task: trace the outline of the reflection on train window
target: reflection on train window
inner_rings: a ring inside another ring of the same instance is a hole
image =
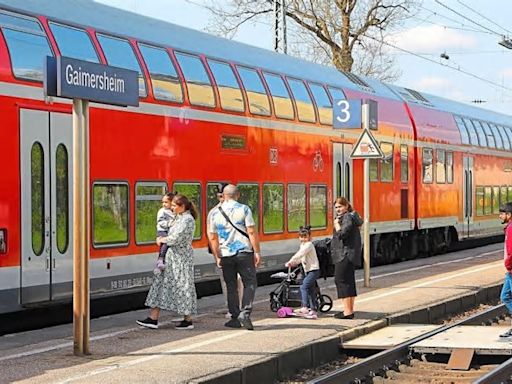
[[[47,37],[38,21],[34,19],[8,12],[0,11],[0,26],[8,48],[14,76],[20,78],[39,81],[43,81],[43,66],[46,56],[53,56]]]
[[[475,121],[473,120],[465,119],[469,121],[467,121],[466,125],[472,125],[477,133],[480,145],[481,146],[485,147],[489,146],[487,140],[487,136],[483,129],[483,127]]]
[[[215,80],[219,94],[221,107],[225,110],[244,112],[245,109],[243,97],[241,89],[232,69],[229,64],[221,62],[215,60],[207,59],[208,64]]]
[[[502,205],[506,203],[507,201],[507,186],[501,186],[500,191],[500,205]]]
[[[206,208],[208,213],[217,205],[218,205],[220,201],[219,198],[222,184],[220,182],[218,183],[207,183],[206,188]]]
[[[69,243],[69,192],[69,158],[67,148],[62,144],[58,144],[55,155],[56,177],[56,210],[57,228],[56,239],[58,251],[62,254],[67,251]]]
[[[453,152],[446,151],[446,182],[451,184],[454,182],[453,175]]]
[[[492,188],[488,186],[487,186],[485,187],[484,188],[484,215],[488,215],[492,213]]]
[[[300,121],[307,122],[314,122],[316,121],[314,105],[305,85],[302,80],[288,78],[288,83],[294,98],[297,110],[298,118]]]
[[[386,182],[393,181],[393,176],[394,172],[393,167],[393,143],[381,142],[380,147],[385,157],[381,161],[381,181]]]
[[[294,114],[293,105],[288,91],[281,77],[277,75],[266,73],[264,73],[264,77],[267,83],[273,101],[275,116],[281,118],[290,119],[294,119]]]
[[[490,124],[486,122],[482,122],[483,125],[488,126],[489,129],[491,130],[494,137],[495,138],[496,148],[503,149],[504,145],[503,144],[503,139],[500,132],[497,127],[493,124]]]
[[[99,63],[98,56],[96,51],[86,31],[81,29],[50,22],[49,25],[57,43],[61,55],[82,60]]]
[[[183,74],[188,92],[189,100],[191,104],[199,106],[215,107],[215,98],[213,88],[210,79],[202,62],[199,57],[182,53],[175,53],[176,58]]]
[[[408,146],[406,145],[401,145],[400,148],[400,164],[401,182],[403,183],[407,183],[409,179],[409,175],[408,156]]]
[[[128,200],[128,185],[124,183],[95,183],[93,186],[93,196],[92,200],[93,204],[93,246],[128,245],[129,234],[128,211],[129,213]]]
[[[283,201],[284,189],[282,184],[265,184],[263,187],[263,233],[279,233],[283,232],[284,226],[284,208]]]
[[[463,118],[463,122],[469,134],[471,144],[476,146],[480,145],[478,136],[474,127],[471,123],[469,119],[465,118]]]
[[[512,202],[512,186],[509,186],[508,189],[508,196],[507,200],[508,202]]]
[[[265,89],[259,75],[255,70],[238,66],[237,69],[245,89],[249,105],[249,109],[252,114],[270,116],[270,103]]]
[[[330,100],[324,87],[318,84],[312,83],[308,83],[310,89],[315,101],[317,107],[319,118],[321,123],[327,125],[332,125],[332,104]]]
[[[42,145],[38,142],[35,142],[32,147],[31,152],[31,224],[32,246],[33,253],[37,256],[41,255],[44,249],[45,215],[45,194],[44,189],[45,185],[44,162],[44,153]]]
[[[336,197],[341,196],[342,187],[340,186],[342,185],[341,172],[342,168],[341,167],[341,163],[339,162],[337,162],[336,167],[336,176],[335,183],[336,181],[335,187],[336,187],[335,191],[336,193]]]
[[[327,186],[323,185],[310,185],[309,192],[309,212],[310,224],[313,229],[321,229],[327,227]]]
[[[346,98],[344,92],[340,89],[333,87],[329,86],[327,87],[333,101],[333,102],[336,100],[345,100]]]
[[[504,126],[503,125],[503,130],[506,134],[510,143],[510,147],[512,150],[512,129],[510,127]]]
[[[99,34],[97,36],[106,58],[108,65],[124,68],[136,71],[138,73],[139,83],[139,96],[143,97],[147,96],[145,82],[140,65],[130,44],[127,40],[117,38]]]
[[[288,228],[288,232],[294,232],[298,231],[300,227],[306,225],[306,188],[305,184],[288,184],[287,189],[287,200]]]
[[[247,205],[251,209],[253,218],[255,223],[255,228],[257,232],[259,225],[259,188],[257,184],[238,184],[237,187],[240,194],[238,201],[243,204]]]
[[[369,173],[370,181],[379,181],[378,176],[379,160],[377,159],[370,159],[369,162]]]
[[[484,215],[484,188],[477,185],[475,194],[476,200],[476,216],[480,216]]]
[[[163,49],[143,44],[139,44],[139,48],[148,69],[155,99],[174,102],[183,102],[183,92],[179,78],[175,67],[167,51]]]
[[[433,181],[433,154],[432,149],[428,148],[423,148],[422,172],[423,178],[423,183],[432,183]]]
[[[492,189],[492,214],[499,214],[500,196],[500,187],[498,186],[494,186]]]
[[[135,185],[135,240],[136,244],[154,244],[156,236],[156,219],[158,211],[162,206],[162,198],[167,190],[167,186],[165,182],[137,182]]]
[[[445,157],[445,150],[438,149],[437,151],[436,149],[436,182],[442,184],[446,183],[446,178]]]
[[[464,144],[470,144],[470,140],[468,132],[461,118],[457,116],[455,116],[455,120],[461,136],[461,142]]]
[[[194,206],[196,210],[197,214],[195,221],[195,226],[194,239],[199,239],[202,233],[201,220],[201,203],[201,187],[199,183],[174,183],[172,190],[187,197]]]
[[[477,120],[473,120],[474,125],[478,127],[479,125],[485,134],[488,143],[488,147],[495,148],[496,148],[496,143],[495,138],[493,135],[493,133],[490,128],[486,123]]]
[[[491,127],[495,127],[499,132],[502,138],[503,144],[503,148],[508,149],[506,150],[511,149],[511,144],[508,136],[506,132],[506,129],[502,126],[498,126],[490,123]]]

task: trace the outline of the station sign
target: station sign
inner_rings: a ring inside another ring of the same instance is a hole
[[[46,96],[55,96],[74,99],[79,99],[108,104],[123,106],[139,106],[138,72],[136,71],[65,57],[47,57],[45,62],[44,81],[44,91]]]
[[[362,106],[362,102],[361,99],[337,99],[334,100],[333,113],[333,128],[338,129],[360,129],[362,122],[362,114],[361,110]]]
[[[350,156],[352,158],[364,158],[362,159],[371,158],[383,158],[384,155],[380,147],[375,139],[369,130],[365,129],[359,138]]]

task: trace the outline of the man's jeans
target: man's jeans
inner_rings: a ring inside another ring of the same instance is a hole
[[[254,264],[254,254],[252,253],[239,253],[235,256],[221,257],[221,264],[224,278],[227,288],[227,294],[228,308],[232,318],[238,318],[240,314],[245,318],[249,317],[251,313],[257,284],[256,272],[256,268]],[[241,277],[244,287],[242,301],[242,310],[239,306],[239,298],[237,286],[237,273]]]
[[[512,277],[511,273],[508,272],[505,274],[505,278],[500,297],[502,302],[504,303],[506,307],[510,314],[512,314]]]
[[[302,307],[307,307],[312,310],[317,311],[317,306],[316,284],[315,286],[316,281],[320,275],[320,270],[315,270],[308,272],[304,278],[300,287]]]

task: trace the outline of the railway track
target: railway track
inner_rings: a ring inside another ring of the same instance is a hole
[[[466,383],[491,384],[512,383],[512,358],[503,362],[503,357],[496,356],[488,357],[480,362],[473,362],[469,370],[447,370],[445,362],[425,361],[424,355],[414,352],[413,345],[437,335],[440,335],[456,327],[465,325],[488,326],[494,325],[503,319],[506,312],[504,305],[499,305],[462,320],[425,333],[410,340],[402,343],[394,347],[383,351],[349,366],[345,366],[307,382],[311,384],[364,384],[373,383],[377,384],[392,383],[449,383],[453,384]]]

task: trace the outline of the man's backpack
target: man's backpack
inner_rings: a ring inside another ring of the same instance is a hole
[[[331,242],[331,238],[323,238],[325,239],[317,240],[313,241],[313,242],[319,263],[320,271],[320,277],[326,278],[334,275],[334,265],[332,261],[331,254],[330,244]]]

